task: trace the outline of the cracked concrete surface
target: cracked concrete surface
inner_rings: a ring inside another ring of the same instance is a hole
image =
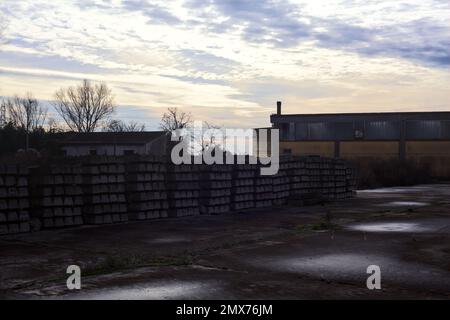
[[[450,297],[450,194],[450,185],[443,184],[359,191],[357,198],[329,203],[324,206],[292,207],[253,210],[248,212],[213,216],[202,216],[101,226],[93,226],[0,237],[0,297],[6,299],[258,299],[348,299],[431,298],[446,299]],[[81,265],[82,273],[82,290],[69,291],[66,286],[66,267],[71,264]],[[371,263],[381,267],[382,290],[367,290],[366,285],[366,269]],[[332,221],[326,221],[327,212]]]

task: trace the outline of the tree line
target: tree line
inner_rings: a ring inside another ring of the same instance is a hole
[[[41,103],[30,93],[21,96],[17,95],[13,97],[6,98],[1,101],[0,110],[5,110],[5,118],[3,124],[0,123],[0,140],[3,141],[0,147],[0,154],[14,152],[21,147],[28,151],[30,147],[38,149],[47,147],[47,142],[55,140],[65,132],[89,133],[100,130],[106,132],[141,132],[145,130],[145,125],[133,121],[129,122],[113,118],[116,107],[111,89],[104,83],[94,83],[88,80],[83,80],[80,84],[57,90],[51,103],[53,107],[59,116],[61,121],[49,117],[48,108]],[[192,115],[177,108],[171,107],[161,116],[160,129],[167,132],[177,129],[189,128],[193,122]],[[206,123],[207,128],[216,127]],[[209,144],[213,141],[203,142]]]
[[[114,97],[111,91],[105,83],[93,83],[88,80],[83,80],[81,84],[74,86],[59,89],[54,95],[54,99],[51,103],[65,125],[67,130],[60,126],[54,118],[48,119],[48,109],[41,104],[30,92],[23,96],[16,96],[4,99],[1,103],[2,108],[6,111],[6,116],[5,123],[29,133],[33,131],[45,129],[46,119],[48,124],[47,129],[51,131],[93,132],[99,129],[111,132],[136,131],[144,131],[145,125],[134,122],[127,123],[121,120],[111,119],[117,107],[114,102]]]

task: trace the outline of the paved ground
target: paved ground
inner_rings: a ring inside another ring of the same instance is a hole
[[[216,216],[204,216],[93,227],[48,231],[24,235],[0,237],[0,297],[10,299],[18,298],[31,299],[53,298],[78,299],[232,299],[323,299],[450,298],[450,185],[428,185],[414,187],[381,189],[359,192],[357,198],[318,206],[282,208]],[[66,289],[66,269],[71,263],[82,267],[82,289],[76,292]],[[368,265],[378,265],[381,269],[381,290],[368,290],[366,286]]]

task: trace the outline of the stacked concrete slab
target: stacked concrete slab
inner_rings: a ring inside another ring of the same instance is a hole
[[[255,179],[257,172],[258,167],[256,165],[242,164],[236,164],[234,166],[232,184],[232,191],[231,206],[232,210],[236,211],[248,209],[255,207]]]
[[[11,234],[31,231],[30,230],[30,223],[28,181],[28,170],[27,168],[15,165],[0,165],[0,234]]]
[[[285,160],[285,161],[289,178],[290,190],[290,196],[295,198],[302,197],[310,193],[310,186],[309,171],[306,167],[306,157],[299,158],[295,158],[291,157]]]
[[[232,180],[232,171],[233,167],[230,165],[219,165],[215,164],[213,165],[202,165],[200,175],[201,179],[200,184],[201,188],[200,195],[200,214],[217,214],[230,212]]]
[[[346,198],[350,198],[356,195],[357,183],[357,169],[352,166],[347,164],[346,169]]]
[[[200,213],[199,207],[200,203],[200,169],[201,165],[193,165],[184,164],[180,165],[169,165],[168,169],[169,207],[169,217],[177,217],[199,215]]]
[[[36,165],[30,172],[18,165],[0,166],[0,234],[24,232],[41,228],[54,228],[87,224],[98,224],[137,220],[205,214],[217,214],[248,209],[284,205],[288,199],[300,200],[299,204],[303,203],[308,204],[308,199],[340,199],[353,197],[356,187],[356,170],[343,160],[317,157],[298,157],[288,156],[280,158],[280,167],[278,173],[272,176],[264,176],[260,174],[261,165],[240,164],[232,165],[175,165],[168,163],[164,159],[138,156],[126,157],[93,157],[79,158],[73,163],[62,161],[55,164]]]
[[[305,162],[305,167],[307,170],[307,174],[302,178],[308,181],[309,184],[308,191],[309,194],[317,195],[319,194],[323,195],[322,184],[322,171],[323,162],[321,157],[306,157]]]
[[[321,188],[322,186],[321,193],[322,196],[328,199],[337,199],[336,192],[336,184],[337,179],[336,174],[339,170],[336,170],[336,160],[330,159],[320,158],[320,174]]]
[[[83,195],[81,169],[81,165],[60,165],[62,164],[42,167],[33,171],[32,186],[32,218],[39,219],[41,228],[56,228],[83,225],[82,213],[83,205]]]
[[[290,169],[291,163],[287,159],[281,158],[280,160],[279,169],[278,173],[272,177],[273,205],[278,206],[286,204],[290,195],[290,189],[289,176],[288,174]]]
[[[347,168],[346,163],[342,160],[335,160],[334,166],[334,170],[335,188],[333,191],[334,197],[331,197],[331,199],[345,199],[347,196],[347,180],[346,182],[347,174]]]
[[[128,220],[126,196],[125,191],[125,168],[123,162],[123,158],[107,157],[93,157],[83,164],[83,192],[85,196],[85,204],[83,212],[83,217],[86,224],[104,224],[127,221]]]
[[[126,179],[127,183],[126,187],[128,206],[128,216],[130,220],[144,220],[168,217],[168,200],[166,184],[166,166],[162,159],[153,157],[139,157],[127,160],[127,172]]]
[[[255,185],[255,193],[254,197],[255,203],[255,207],[257,208],[272,207],[272,201],[274,197],[273,190],[273,175],[261,175],[259,170],[257,170],[254,181]]]

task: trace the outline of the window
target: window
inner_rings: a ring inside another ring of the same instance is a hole
[[[288,140],[289,138],[289,123],[280,123],[279,127],[280,131],[280,134],[281,140]]]
[[[415,140],[427,140],[438,139],[440,138],[441,124],[440,120],[411,120],[406,122],[406,135],[407,139]]]
[[[307,140],[308,136],[308,127],[306,123],[296,123],[295,126],[295,139],[298,140]]]
[[[90,155],[92,156],[97,155],[97,150],[93,149],[92,148],[89,152]]]
[[[366,135],[367,139],[372,140],[396,140],[400,138],[400,123],[395,121],[370,121],[366,123]]]
[[[286,149],[283,149],[283,154],[292,154],[292,149],[288,148],[284,148]]]
[[[124,150],[124,155],[131,155],[135,154],[134,150]]]

